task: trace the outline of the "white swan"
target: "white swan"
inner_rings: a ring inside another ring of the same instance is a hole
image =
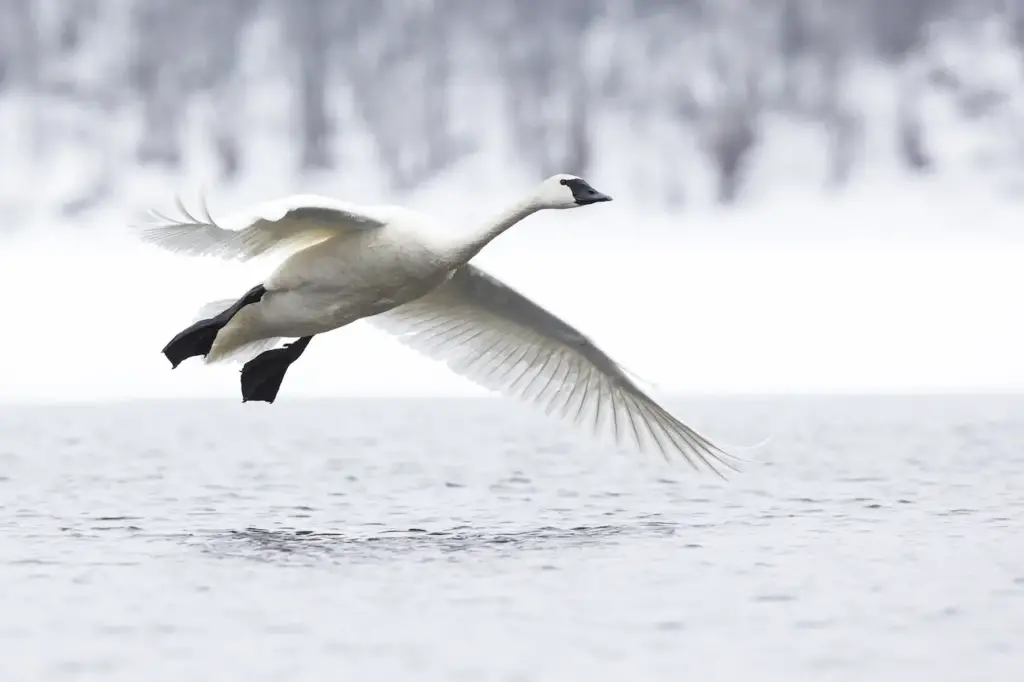
[[[480,250],[508,228],[541,209],[567,209],[612,200],[578,177],[559,173],[543,182],[537,190],[478,230],[454,239],[420,213],[394,206],[362,206],[314,196],[298,196],[258,205],[235,219],[240,229],[222,229],[208,214],[198,220],[181,207],[183,218],[175,220],[153,212],[163,222],[141,228],[142,239],[174,252],[246,260],[278,250],[292,252],[270,276],[239,299],[207,304],[197,322],[174,337],[162,351],[175,368],[188,357],[202,356],[208,364],[248,354],[241,378],[243,401],[274,401],[288,366],[300,356],[312,337],[364,318],[420,352],[443,361],[458,374],[506,395],[531,400],[578,423],[586,419],[597,429],[610,427],[617,439],[626,434],[642,450],[649,444],[666,456],[671,452],[683,454],[693,467],[703,464],[718,474],[717,465],[733,468],[726,453],[672,416],[633,383],[623,370],[583,334],[469,262]],[[283,338],[299,339],[280,348],[270,348]]]

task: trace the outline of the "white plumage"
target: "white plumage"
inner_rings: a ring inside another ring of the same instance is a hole
[[[222,228],[207,214],[197,219],[182,208],[182,217],[142,228],[143,239],[177,253],[246,260],[274,252],[291,252],[264,282],[252,301],[219,301],[204,306],[199,318],[225,317],[206,325],[207,345],[190,352],[212,363],[265,350],[284,338],[308,338],[364,318],[417,351],[441,361],[458,374],[502,394],[536,403],[550,414],[612,432],[617,441],[628,437],[639,449],[682,454],[694,467],[705,466],[719,474],[718,466],[733,468],[730,456],[670,414],[627,377],[626,372],[579,331],[467,261],[498,235],[537,210],[570,208],[611,200],[574,175],[556,175],[542,183],[538,190],[477,231],[454,238],[427,217],[404,208],[388,206],[363,207],[315,196],[297,196],[256,206],[232,219],[238,229]],[[272,402],[285,370],[279,366],[268,400]],[[247,364],[254,374],[268,363],[258,356]],[[274,353],[287,353],[287,347],[263,354],[269,362]],[[301,354],[304,343],[285,362],[284,367]],[[243,398],[247,388],[243,368]]]

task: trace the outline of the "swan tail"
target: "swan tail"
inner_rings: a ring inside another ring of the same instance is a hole
[[[284,339],[279,337],[267,338],[250,341],[245,341],[240,332],[236,334],[236,329],[233,325],[223,331],[217,338],[211,349],[205,357],[205,363],[210,364],[224,364],[242,362],[247,362],[259,355],[273,349]]]
[[[220,301],[204,306],[203,311],[210,312],[217,304],[219,312],[208,317],[202,317],[173,337],[163,349],[162,352],[175,368],[188,358],[199,356],[208,358],[218,340],[219,333],[243,308],[261,300],[266,291],[263,285],[258,285],[245,294],[242,298],[232,302],[226,308],[220,309]]]

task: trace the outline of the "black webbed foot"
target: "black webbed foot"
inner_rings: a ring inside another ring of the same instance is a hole
[[[261,300],[266,291],[262,284],[252,289],[230,307],[214,317],[198,321],[179,333],[163,348],[162,352],[174,368],[190,357],[200,356],[205,357],[210,351],[218,333],[242,308]]]
[[[288,369],[302,354],[313,336],[306,336],[282,347],[265,351],[243,365],[241,372],[242,402],[257,401],[273,403],[276,398],[282,382]]]

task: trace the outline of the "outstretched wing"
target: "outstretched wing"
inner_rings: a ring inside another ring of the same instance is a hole
[[[728,460],[732,457],[670,414],[630,380],[622,368],[574,328],[472,264],[460,268],[450,280],[425,297],[368,319],[373,325],[395,335],[403,343],[432,358],[444,361],[450,369],[484,387],[543,406],[548,414],[555,413],[578,424],[588,421],[597,432],[610,427],[618,443],[625,434],[643,451],[651,446],[666,456],[678,452],[696,469],[703,465],[719,475],[718,466],[736,469]]]
[[[226,222],[235,225],[234,229],[223,228],[211,216],[204,203],[202,216],[198,217],[185,208],[179,198],[176,202],[180,215],[175,218],[152,210],[156,222],[136,227],[142,239],[170,251],[191,256],[209,256],[246,261],[276,250],[303,248],[338,235],[383,227],[384,222],[369,209],[349,203],[311,195],[298,195],[280,200],[257,204],[243,213],[232,216]]]

